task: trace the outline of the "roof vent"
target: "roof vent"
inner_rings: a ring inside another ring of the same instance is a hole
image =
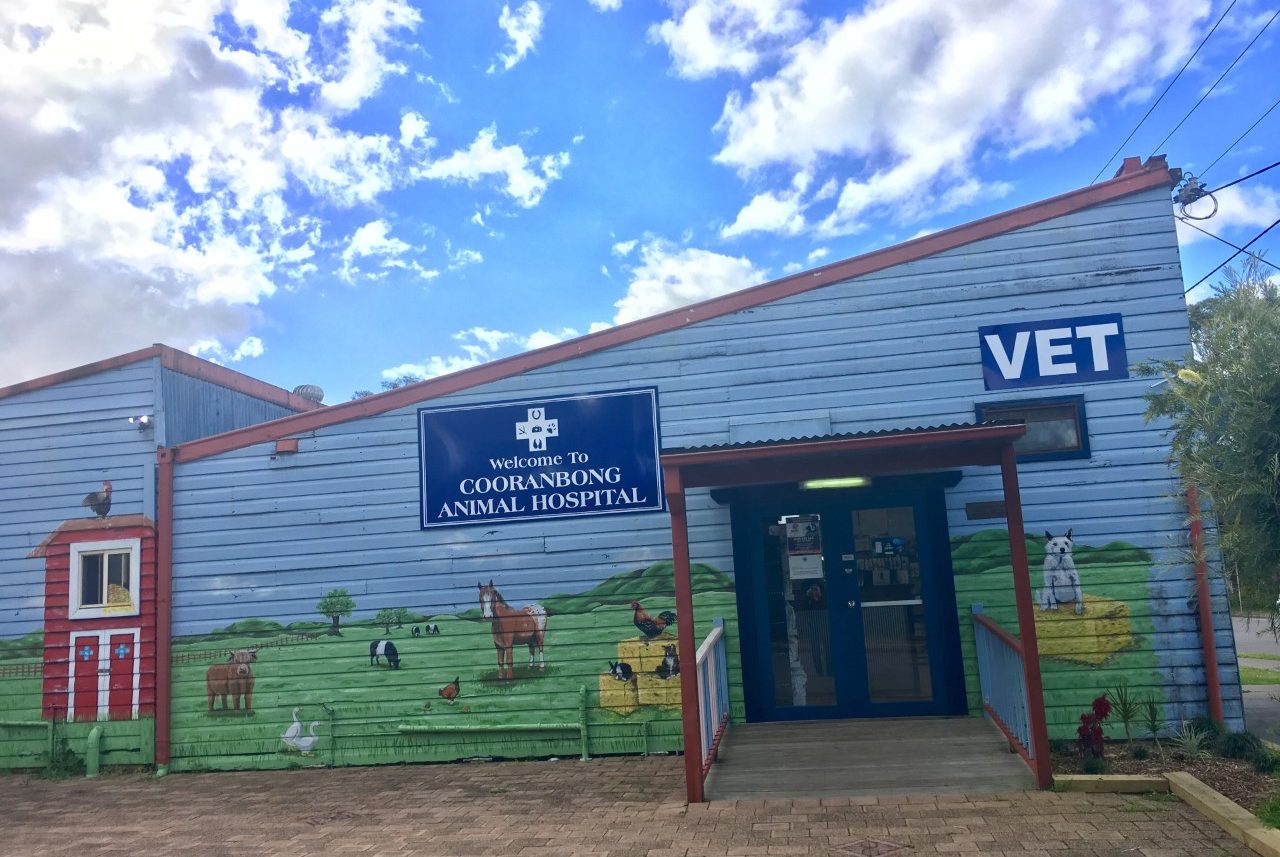
[[[319,385],[305,384],[296,387],[292,393],[306,400],[319,404],[323,402],[324,392]]]

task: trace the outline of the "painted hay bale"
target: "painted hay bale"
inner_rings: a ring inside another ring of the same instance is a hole
[[[610,674],[600,674],[599,679],[600,707],[624,716],[630,714],[640,706],[636,681],[620,681]]]
[[[681,703],[680,680],[679,676],[664,680],[653,672],[637,674],[636,679],[639,704],[645,706],[672,706],[679,707]]]
[[[618,660],[630,665],[635,673],[653,673],[663,661],[665,646],[678,646],[678,638],[664,633],[651,641],[641,637],[621,641],[618,645]]]
[[[1098,666],[1117,653],[1132,646],[1134,642],[1129,616],[1129,607],[1125,602],[1084,594],[1084,614],[1076,615],[1073,604],[1064,604],[1054,611],[1035,610],[1035,620],[1040,656],[1066,661]]]

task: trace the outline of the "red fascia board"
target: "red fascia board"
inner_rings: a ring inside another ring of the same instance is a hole
[[[65,383],[158,357],[164,367],[184,375],[209,382],[301,413],[323,407],[322,405],[303,398],[283,389],[163,344],[156,344],[148,347],[52,374],[0,388],[0,399]]]
[[[376,395],[194,441],[175,447],[175,461],[190,461],[398,409],[528,372],[533,370],[779,300],[856,277],[883,270],[1046,221],[1153,188],[1173,186],[1174,178],[1161,155],[1135,170],[1129,160],[1114,179],[870,253],[560,343]]]

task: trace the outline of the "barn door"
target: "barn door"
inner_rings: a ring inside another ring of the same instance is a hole
[[[91,636],[74,636],[73,654],[74,658],[73,687],[73,700],[74,720],[97,720],[99,708],[99,636],[95,634]]]
[[[133,634],[113,634],[110,638],[110,657],[108,698],[109,720],[127,720],[132,718],[136,649]]]

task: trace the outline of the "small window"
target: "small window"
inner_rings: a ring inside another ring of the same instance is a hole
[[[1013,444],[1021,461],[1028,461],[1088,458],[1090,454],[1083,396],[1058,398],[988,403],[978,403],[975,408],[979,421],[1021,421],[1026,423],[1027,433]]]
[[[137,561],[139,554],[139,540],[124,540],[115,542],[84,543],[71,545],[71,557],[70,618],[89,618],[114,615],[130,615],[138,613]]]

